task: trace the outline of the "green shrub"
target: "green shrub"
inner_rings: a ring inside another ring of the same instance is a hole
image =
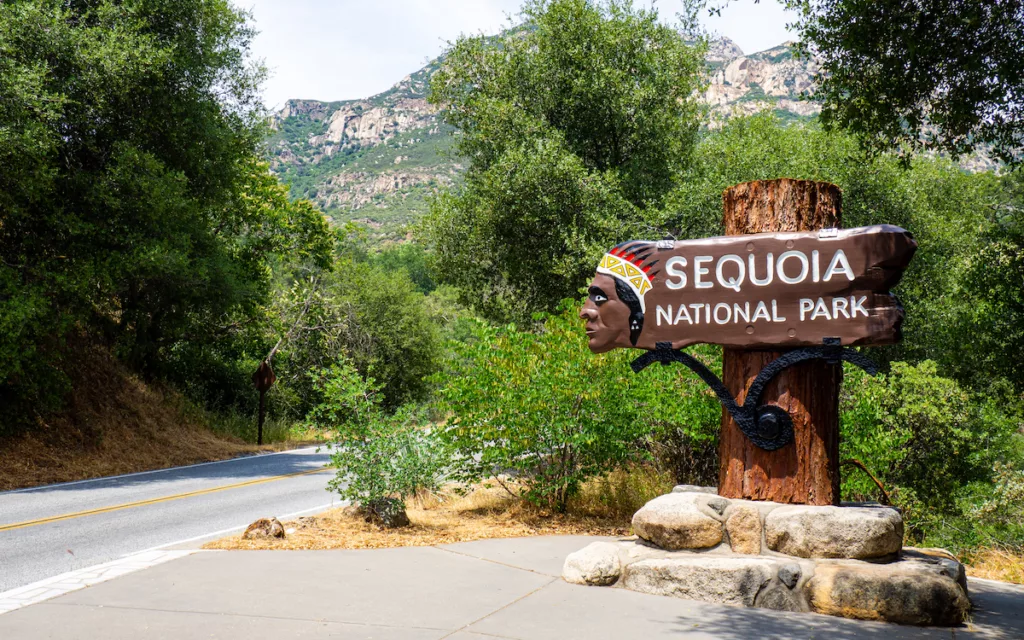
[[[364,380],[353,365],[343,358],[336,364],[315,374],[316,385],[324,400],[310,412],[309,422],[318,429],[333,431],[333,439],[329,446],[332,452],[332,462],[338,472],[328,485],[344,499],[353,501],[373,511],[377,505],[401,504],[404,511],[404,501],[419,492],[436,488],[440,476],[441,460],[437,447],[433,446],[430,430],[421,428],[422,414],[410,406],[404,406],[391,415],[381,409],[382,387],[371,379]]]
[[[636,376],[627,363],[639,353],[616,352],[595,356],[588,351],[575,304],[569,304],[558,315],[546,316],[540,329],[532,333],[510,326],[496,328],[477,321],[470,340],[452,345],[453,353],[446,375],[438,377],[441,410],[451,417],[441,435],[457,463],[451,477],[472,483],[499,473],[514,473],[525,483],[527,499],[562,511],[586,479],[600,475],[629,462],[650,458],[655,443],[666,434],[678,432],[700,443],[714,440],[719,412],[716,399],[706,393],[704,384],[681,368],[652,367]]]
[[[980,513],[988,508],[983,505],[998,494],[993,483],[993,469],[1001,460],[1013,460],[1018,454],[1014,448],[1016,423],[1013,406],[971,393],[954,380],[940,375],[934,362],[925,361],[915,365],[896,361],[889,374],[873,378],[858,371],[848,371],[843,390],[841,454],[843,458],[857,458],[887,486],[895,504],[905,509],[910,538],[920,541],[942,522],[974,511]],[[878,492],[874,485],[862,472],[851,470],[843,477],[843,496],[848,499],[875,498]],[[970,522],[965,526],[972,527],[978,522]]]

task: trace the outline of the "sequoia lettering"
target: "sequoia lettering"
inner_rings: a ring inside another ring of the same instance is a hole
[[[855,277],[848,258],[843,250],[839,249],[832,254],[823,273],[821,255],[818,250],[811,251],[809,256],[805,251],[793,250],[785,251],[777,257],[771,252],[760,256],[750,253],[745,260],[737,254],[726,254],[715,260],[713,256],[701,255],[692,258],[692,278],[688,278],[687,268],[691,262],[684,256],[675,256],[669,259],[665,265],[667,287],[672,290],[685,289],[691,280],[697,289],[709,289],[717,285],[740,293],[748,279],[754,286],[761,287],[771,286],[777,280],[785,284],[793,285],[803,283],[810,278],[812,282],[829,282],[836,278],[843,278],[852,282]],[[714,262],[714,279],[709,278],[712,272],[710,265]]]

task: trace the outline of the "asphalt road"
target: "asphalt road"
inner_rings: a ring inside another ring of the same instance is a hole
[[[328,453],[310,448],[177,468],[0,493],[0,592],[70,571],[102,563],[142,550],[191,542],[241,529],[259,517],[295,515],[322,510],[339,503],[338,497],[324,490],[333,472],[322,468],[329,459]]]

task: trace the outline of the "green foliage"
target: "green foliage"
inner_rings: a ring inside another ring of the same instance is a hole
[[[982,388],[995,380],[1003,379],[1011,381],[1018,390],[1024,389],[1024,364],[1020,356],[1024,351],[1024,243],[1021,236],[998,238],[981,247],[964,261],[961,275],[957,278],[953,292],[954,299],[966,300],[968,304],[957,305],[953,311],[951,331],[959,341],[964,357],[951,359],[948,366],[960,378],[969,380],[977,387]]]
[[[1017,163],[1024,159],[1020,138],[1024,133],[1024,106],[1019,99],[1024,87],[1024,1],[983,2],[958,0],[879,0],[872,2],[845,0],[786,0],[784,4],[800,12],[796,25],[804,44],[821,62],[822,71],[815,98],[824,102],[822,118],[826,125],[842,127],[859,135],[872,150],[910,150],[928,148],[958,155],[989,147],[1004,161]]]
[[[257,155],[264,132],[257,88],[264,71],[247,58],[252,32],[243,13],[224,0],[142,0],[69,3],[51,0],[0,3],[0,154],[4,165],[0,187],[0,402],[15,407],[1,418],[4,423],[57,406],[66,387],[63,342],[71,332],[91,332],[106,339],[138,371],[201,383],[186,361],[199,360],[224,373],[222,350],[238,353],[264,349],[240,337],[240,319],[260,315],[269,298],[271,261],[283,252],[327,266],[331,240],[322,217],[305,203],[290,203]]]
[[[597,258],[621,237],[629,237],[629,228],[623,221],[635,217],[635,208],[621,197],[614,181],[589,171],[557,141],[546,140],[529,149],[518,149],[504,154],[487,173],[469,181],[459,192],[442,194],[435,202],[433,212],[426,222],[428,238],[434,243],[433,265],[438,278],[456,287],[467,304],[489,317],[527,319],[532,311],[548,309],[563,297],[575,295],[593,271]]]
[[[307,309],[275,360],[275,369],[284,388],[278,390],[280,407],[296,417],[304,416],[318,399],[307,372],[329,367],[343,351],[363,376],[379,381],[380,400],[390,411],[407,402],[424,400],[429,389],[425,379],[437,369],[441,356],[441,341],[433,310],[404,269],[389,271],[368,261],[360,243],[356,241],[336,256],[332,270],[306,279],[291,277],[279,284],[274,306],[274,314],[282,336],[295,321],[302,308]]]
[[[1003,463],[996,463],[993,469],[993,485],[989,499],[971,502],[967,516],[978,523],[981,535],[989,545],[993,542],[1019,549],[1024,548],[1024,465],[1021,461],[1024,457],[1018,455],[1014,461]]]
[[[993,463],[1007,451],[1007,444],[1017,424],[992,399],[974,397],[956,381],[939,375],[935,362],[925,361],[913,366],[902,362],[893,363],[890,374],[875,379],[860,373],[851,373],[844,384],[844,405],[842,419],[842,455],[860,460],[889,487],[903,506],[948,511],[954,510],[957,490],[971,482],[989,479]],[[855,470],[846,474],[843,491],[849,495],[872,496],[877,492],[872,483]]]
[[[616,242],[644,230],[647,210],[658,205],[675,183],[679,167],[689,159],[701,113],[694,95],[701,86],[702,47],[689,47],[677,30],[659,23],[656,13],[614,0],[531,0],[523,6],[524,27],[497,38],[464,37],[452,46],[431,84],[430,101],[443,106],[443,120],[459,130],[455,151],[470,161],[464,182],[434,200],[423,231],[434,248],[434,265],[439,278],[459,288],[464,301],[492,318],[527,320],[532,311],[553,309],[562,298],[576,296],[601,252]]]
[[[364,379],[350,362],[342,356],[337,363],[314,374],[315,385],[323,400],[309,414],[308,420],[314,428],[334,433],[331,445],[332,463],[338,472],[328,485],[343,498],[365,505],[379,504],[393,498],[402,501],[422,490],[430,490],[437,487],[442,461],[437,448],[432,445],[428,431],[419,427],[423,417],[410,407],[404,407],[394,414],[387,414],[381,407],[381,387],[371,379]]]
[[[907,536],[914,544],[945,547],[961,553],[982,546],[1024,547],[1024,513],[1018,498],[1024,486],[1024,440],[1018,432],[1022,420],[1020,398],[1009,394],[975,394],[952,379],[941,376],[935,362],[924,361],[916,365],[895,362],[890,373],[875,379],[849,367],[844,383],[841,428],[841,457],[859,459],[886,487],[896,505],[902,507],[907,524]],[[878,498],[877,488],[861,471],[844,467],[843,498],[857,500]]]
[[[392,408],[409,401],[423,399],[427,390],[426,377],[435,372],[440,354],[440,345],[437,330],[428,314],[422,294],[418,292],[406,273],[354,267],[348,281],[339,281],[334,285],[338,301],[350,310],[352,322],[347,325],[345,343],[350,345],[353,361],[364,374],[380,380],[385,385],[383,391],[386,405]]]
[[[720,412],[715,396],[708,394],[702,382],[678,368],[651,367],[638,376],[629,369],[630,354],[619,351],[595,357],[588,351],[575,304],[565,306],[560,314],[547,317],[538,332],[525,331],[512,326],[497,328],[478,321],[470,341],[454,344],[448,371],[438,380],[440,408],[451,417],[441,434],[457,463],[450,477],[471,482],[512,471],[527,484],[526,498],[562,510],[586,479],[605,473],[629,461],[648,458],[653,444],[663,434],[681,431],[696,441],[713,440]]]
[[[424,294],[428,294],[436,288],[436,284],[429,273],[427,265],[428,256],[424,247],[418,243],[408,242],[386,248],[371,257],[371,263],[381,271],[392,272],[402,270],[406,272],[419,291]]]

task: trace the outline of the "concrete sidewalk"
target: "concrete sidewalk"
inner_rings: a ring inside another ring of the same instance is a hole
[[[1024,588],[985,581],[971,581],[971,592],[977,608],[973,625],[956,629],[916,628],[819,616],[720,606],[617,589],[568,585],[558,578],[565,556],[596,539],[576,536],[562,536],[481,541],[434,547],[347,551],[200,552],[0,616],[0,639],[13,640],[48,638],[114,640],[205,638],[248,640],[298,638],[326,638],[395,640],[478,640],[508,638],[526,640],[696,638],[818,638],[823,640],[968,638],[1008,640],[1024,638]]]

